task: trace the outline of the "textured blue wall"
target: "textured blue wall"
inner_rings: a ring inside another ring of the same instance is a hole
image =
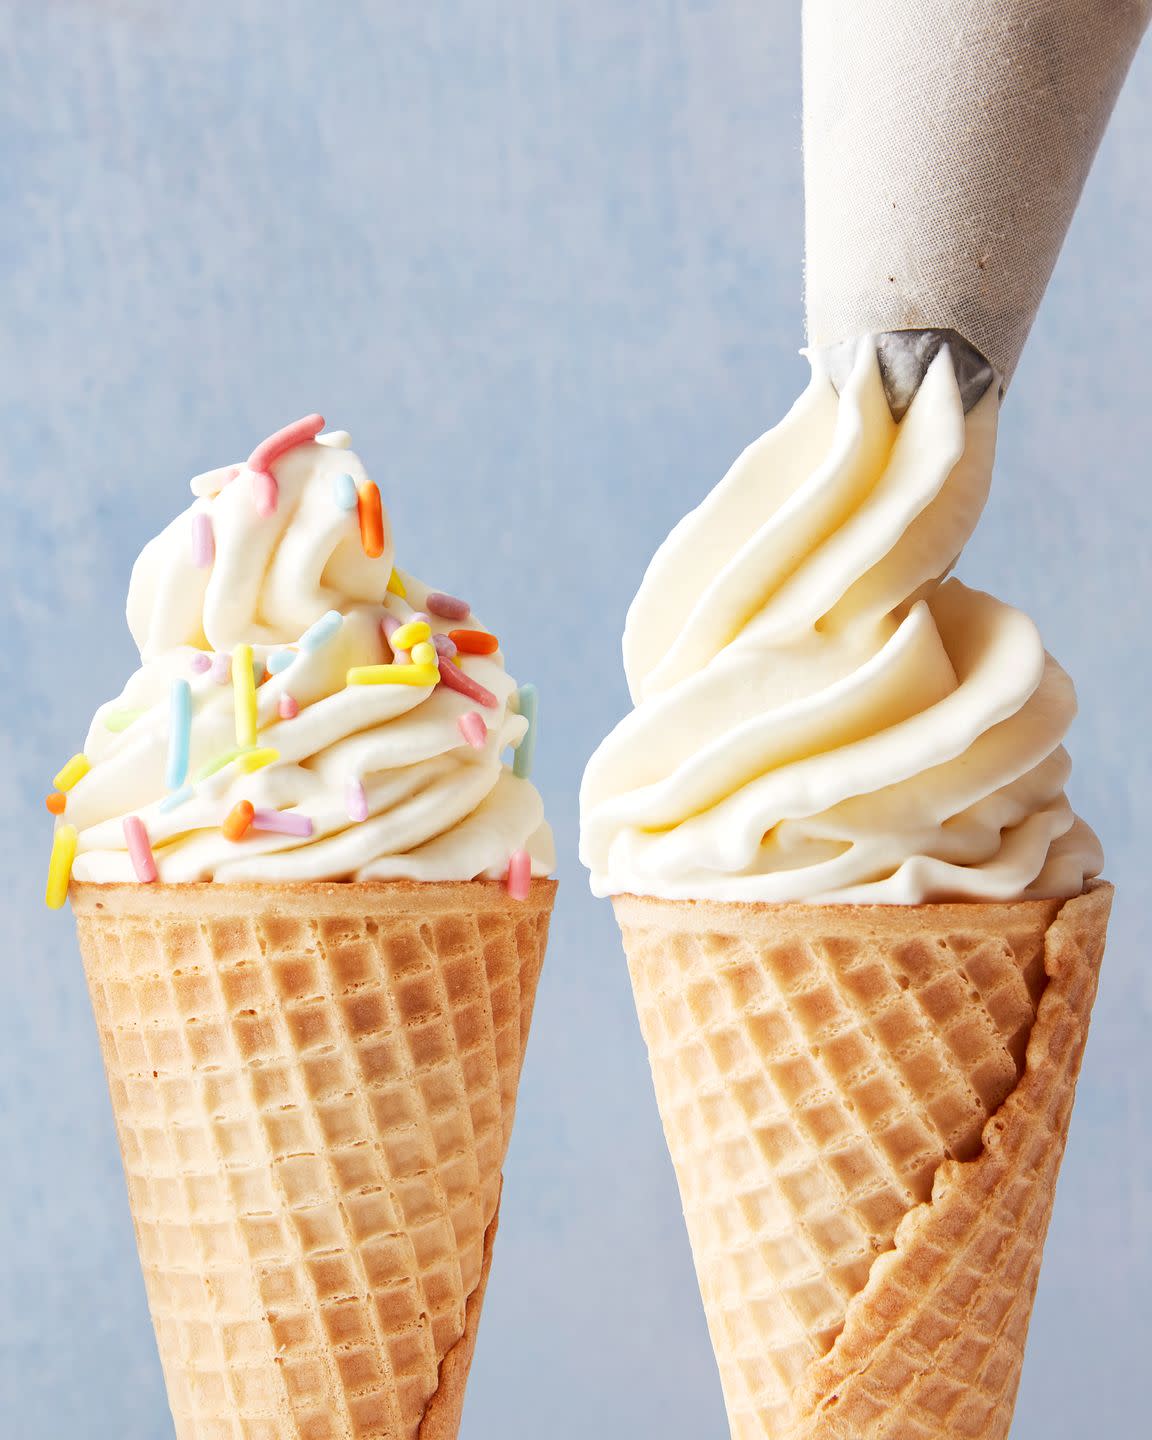
[[[200,0],[0,0],[0,551],[10,594],[0,731],[6,874],[0,1049],[0,1432],[15,1439],[159,1440],[170,1435],[100,1064],[70,920],[42,910],[46,783],[134,660],[120,611],[138,547],[185,502],[188,475],[236,456],[286,418],[317,408],[348,429],[382,486],[413,569],[471,597],[501,627],[515,674],[538,682],[546,710],[538,772],[559,837],[563,884],[507,1175],[501,1238],[466,1413],[468,1440],[629,1435],[685,1440],[724,1433],[722,1406],[613,919],[587,892],[575,859],[576,790],[584,757],[626,705],[617,647],[623,612],[655,543],[801,387],[798,1],[434,0]],[[1073,798],[1101,832],[1121,895],[1035,1316],[1015,1435],[1021,1440],[1132,1434],[1146,1411],[1147,1336],[1152,1332],[1152,1090],[1147,880],[1152,792],[1149,745],[1149,375],[1152,53],[1139,57],[1009,399],[996,491],[962,574],[1028,609],[1081,687]]]

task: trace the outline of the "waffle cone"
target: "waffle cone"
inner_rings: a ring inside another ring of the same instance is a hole
[[[872,907],[724,904],[618,896],[615,901],[668,1144],[674,1162],[733,1436],[738,1440],[999,1440],[1008,1435],[1043,1247],[1101,960],[1112,889],[1100,883],[1075,900]]]
[[[496,1228],[504,1157],[556,885],[538,879],[523,903],[490,882],[72,886],[73,907],[112,1098],[143,1271],[178,1440],[449,1440],[456,1436]]]

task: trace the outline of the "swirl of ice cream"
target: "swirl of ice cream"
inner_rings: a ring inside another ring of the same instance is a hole
[[[396,571],[388,518],[381,509],[370,541],[361,524],[361,489],[378,494],[342,432],[295,444],[261,472],[252,462],[195,477],[193,505],[144,548],[133,571],[126,611],[143,662],[117,698],[97,710],[84,747],[89,770],[68,791],[61,821],[78,831],[73,876],[82,881],[112,882],[138,879],[123,822],[142,822],[161,882],[376,879],[455,880],[504,877],[513,856],[527,854],[532,874],[547,875],[555,864],[552,839],[537,789],[504,761],[503,751],[523,745],[533,712],[508,674],[495,639],[474,635],[491,653],[454,653],[448,631],[483,631],[464,603],[440,599],[419,581]],[[250,646],[255,679],[256,739],[243,744],[231,669],[247,657]],[[437,661],[420,667],[388,635],[412,618],[429,626]],[[172,760],[177,705],[190,702],[187,765]],[[388,683],[348,683],[359,667],[403,667],[406,678]],[[225,820],[244,801],[257,817],[238,842],[225,834]]]
[[[1077,895],[1102,862],[1097,838],[1072,812],[1064,793],[1070,763],[1061,741],[1076,708],[1071,681],[1045,651],[1034,624],[1020,612],[947,576],[980,515],[991,478],[999,402],[994,385],[965,413],[947,346],[936,356],[902,422],[891,418],[873,340],[864,340],[839,395],[817,357],[808,389],[781,423],[748,448],[706,500],[677,526],[654,558],[627,618],[623,654],[635,708],[605,740],[588,765],[581,792],[582,854],[596,892],[760,902],[915,903],[947,898],[1000,899]]]

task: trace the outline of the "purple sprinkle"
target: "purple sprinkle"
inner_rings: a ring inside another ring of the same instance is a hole
[[[296,813],[271,809],[255,809],[251,828],[255,830],[277,832],[307,838],[312,837],[314,826],[311,817]]]
[[[457,645],[447,634],[435,634],[432,638],[432,644],[442,659],[453,659],[457,653]]]
[[[357,822],[365,821],[368,816],[368,805],[365,791],[362,781],[357,778],[350,778],[346,786],[346,808],[350,819]]]
[[[227,684],[230,679],[231,659],[230,652],[219,651],[213,656],[211,666],[211,677],[215,683],[222,685]]]
[[[204,511],[198,511],[192,517],[192,556],[194,565],[198,568],[205,568],[212,565],[215,553],[213,528],[210,515]]]
[[[195,673],[201,674],[209,670],[212,666],[212,657],[203,652],[199,652],[192,657],[190,664],[190,668]]]
[[[426,598],[426,605],[430,612],[444,618],[459,620],[466,619],[470,613],[470,607],[467,602],[442,592],[430,592]]]

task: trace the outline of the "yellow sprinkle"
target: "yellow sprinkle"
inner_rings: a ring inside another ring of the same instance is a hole
[[[389,642],[394,649],[411,650],[416,644],[429,640],[431,635],[431,628],[425,621],[409,621],[396,629],[390,638]]]
[[[254,747],[257,740],[257,706],[252,647],[247,644],[238,644],[233,649],[231,663],[234,697],[236,741],[239,747]]]
[[[407,596],[406,588],[400,578],[397,570],[393,568],[387,587],[388,592],[394,594],[403,599]]]
[[[236,768],[249,773],[275,762],[280,759],[280,752],[274,748],[268,747],[244,752],[235,758]]]
[[[57,909],[62,907],[67,898],[72,868],[77,848],[77,831],[75,825],[65,824],[56,829],[49,864],[45,900],[48,908]]]
[[[72,757],[54,778],[54,787],[63,792],[67,792],[88,773],[91,767],[88,759],[84,753],[78,753]]]
[[[355,667],[347,672],[347,685],[401,684],[413,686],[434,686],[439,678],[439,671],[435,666],[418,664],[398,665],[390,664]]]
[[[430,666],[438,669],[438,655],[433,645],[425,640],[411,646],[411,659],[414,664],[421,666]],[[400,648],[410,648],[405,645]]]

